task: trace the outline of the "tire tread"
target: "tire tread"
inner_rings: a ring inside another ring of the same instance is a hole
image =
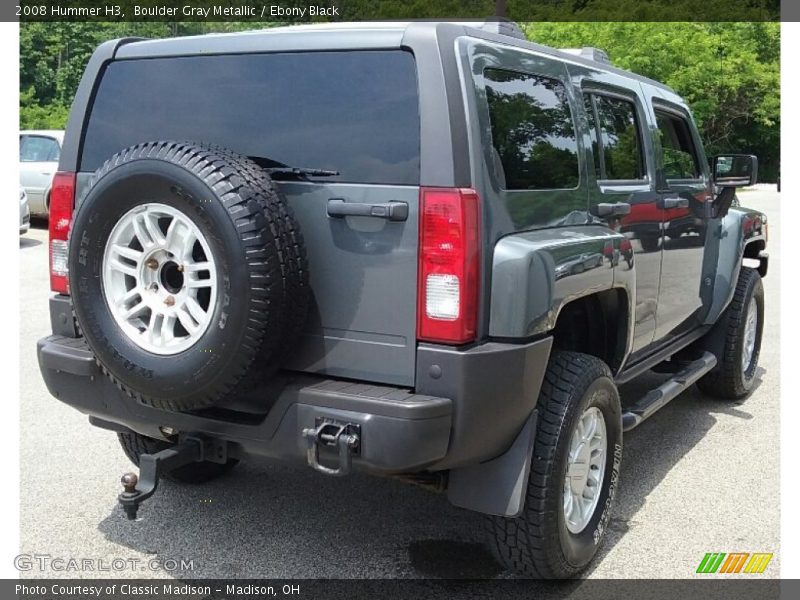
[[[551,523],[559,517],[547,508],[551,495],[561,491],[561,483],[553,481],[558,442],[564,428],[567,415],[574,400],[574,391],[599,377],[612,377],[608,368],[599,358],[576,352],[556,351],[552,355],[545,373],[538,401],[538,422],[523,515],[517,518],[486,516],[484,521],[492,551],[501,563],[514,572],[537,579],[573,577],[582,567],[569,564],[561,553],[557,536],[553,536]]]

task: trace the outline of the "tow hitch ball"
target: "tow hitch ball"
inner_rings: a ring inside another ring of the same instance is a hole
[[[141,454],[139,461],[139,477],[134,473],[127,473],[123,475],[121,480],[124,490],[119,496],[118,499],[129,520],[135,520],[141,503],[151,497],[156,490],[161,475],[165,473],[194,462],[201,462],[205,461],[221,463],[227,462],[227,443],[196,436],[186,436],[175,445],[154,454]]]
[[[301,432],[306,441],[307,463],[314,469],[322,473],[333,476],[343,476],[349,474],[352,469],[352,456],[360,454],[360,442],[361,432],[360,425],[349,423],[339,423],[328,420],[317,419],[314,428],[306,428]],[[320,463],[319,450],[320,446],[335,449],[338,455],[338,468],[331,468]]]

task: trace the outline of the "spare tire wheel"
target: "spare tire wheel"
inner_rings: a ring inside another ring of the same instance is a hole
[[[225,405],[247,390],[273,368],[287,341],[287,318],[298,319],[296,306],[307,307],[307,271],[298,228],[285,202],[265,172],[247,158],[222,149],[194,143],[154,142],[135,145],[113,156],[95,173],[73,219],[69,253],[70,288],[76,319],[100,366],[123,391],[144,404],[168,410],[191,410]]]

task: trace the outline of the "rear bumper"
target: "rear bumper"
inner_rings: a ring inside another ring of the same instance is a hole
[[[89,416],[93,425],[117,431],[131,430],[150,437],[164,439],[160,427],[206,435],[229,442],[229,452],[234,457],[257,456],[305,460],[307,445],[301,432],[327,419],[360,425],[361,434],[360,455],[353,459],[354,467],[374,472],[393,473],[443,469],[476,463],[505,453],[533,410],[550,348],[550,339],[522,345],[488,344],[464,352],[431,346],[419,348],[417,393],[389,386],[363,384],[284,372],[259,393],[259,402],[270,408],[266,416],[224,412],[193,414],[167,411],[146,406],[126,396],[100,370],[84,339],[55,334],[39,341],[37,351],[40,369],[51,395]]]

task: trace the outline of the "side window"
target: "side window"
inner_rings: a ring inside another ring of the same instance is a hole
[[[579,167],[576,134],[565,86],[557,79],[496,69],[485,69],[484,74],[494,153],[502,168],[506,190],[575,189],[579,183]]]
[[[662,162],[666,179],[696,179],[701,177],[700,164],[688,121],[679,116],[668,112],[656,110],[656,118],[662,150]]]
[[[641,135],[634,102],[625,99],[597,94],[587,94],[585,99],[590,126],[593,130],[592,134],[596,168],[599,173],[598,179],[609,180],[642,180],[647,176],[641,148]]]
[[[53,138],[42,136],[22,136],[20,140],[20,162],[51,162],[59,160],[60,148],[57,141]]]

